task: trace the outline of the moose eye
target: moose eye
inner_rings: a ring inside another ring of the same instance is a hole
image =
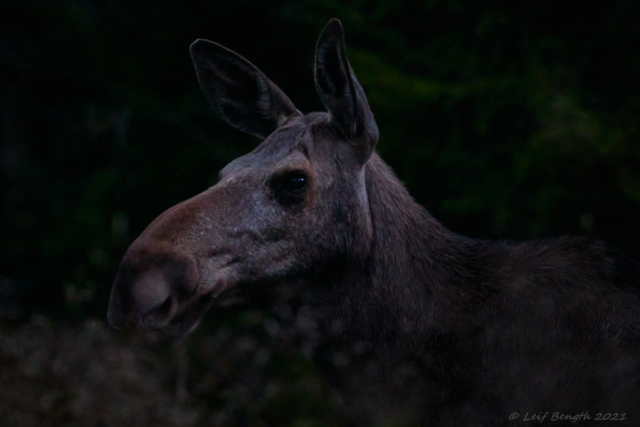
[[[302,200],[301,197],[305,192],[309,183],[308,177],[304,174],[299,172],[294,172],[282,176],[274,183],[277,197],[279,198],[281,202],[287,204],[292,203],[296,203]]]
[[[296,175],[289,178],[285,184],[285,188],[291,193],[298,194],[304,191],[307,185],[307,178],[301,175]]]

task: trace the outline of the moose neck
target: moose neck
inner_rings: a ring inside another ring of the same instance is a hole
[[[342,329],[353,329],[348,335],[356,333],[366,340],[389,342],[400,338],[403,333],[415,335],[426,333],[429,326],[429,319],[433,312],[434,301],[443,284],[452,281],[445,267],[451,260],[460,258],[463,238],[449,231],[439,223],[421,206],[416,203],[388,166],[374,153],[366,167],[366,184],[373,230],[373,239],[369,257],[364,265],[349,271],[339,280],[335,289],[338,294],[334,319],[343,324],[336,332],[340,334]]]

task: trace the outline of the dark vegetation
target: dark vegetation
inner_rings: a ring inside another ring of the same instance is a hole
[[[209,38],[245,55],[289,94],[299,110],[321,110],[312,83],[313,48],[318,32],[330,17],[339,17],[347,30],[348,56],[369,98],[381,135],[377,149],[408,187],[412,195],[451,230],[474,237],[523,239],[564,234],[583,235],[603,240],[640,259],[640,95],[639,4],[635,2],[511,2],[507,5],[467,1],[393,2],[358,2],[349,5],[326,1],[209,2],[41,1],[5,1],[0,8],[0,163],[0,317],[0,425],[86,426],[137,425],[286,425],[295,426],[338,425],[334,399],[303,354],[296,353],[267,310],[232,307],[210,313],[197,333],[183,344],[170,345],[153,338],[129,338],[104,326],[109,289],[123,251],[148,223],[162,211],[214,184],[218,170],[232,159],[253,149],[259,140],[233,130],[214,116],[200,93],[187,47],[196,38]]]

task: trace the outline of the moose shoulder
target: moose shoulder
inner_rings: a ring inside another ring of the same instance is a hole
[[[190,47],[198,78],[206,98],[219,116],[240,130],[265,139],[254,151],[233,161],[222,170],[217,185],[165,211],[128,248],[112,289],[108,317],[113,326],[159,329],[176,336],[188,333],[225,289],[241,286],[275,287],[278,283],[299,283],[314,324],[314,359],[348,399],[363,424],[390,418],[403,425],[490,426],[509,425],[511,413],[545,414],[619,413],[617,424],[640,425],[640,264],[598,242],[582,238],[564,238],[517,243],[473,240],[448,231],[417,204],[374,150],[379,134],[366,97],[345,55],[343,31],[338,20],[330,20],[319,39],[316,52],[315,77],[317,93],[329,112],[302,114],[273,82],[243,57],[213,42],[199,39]]]

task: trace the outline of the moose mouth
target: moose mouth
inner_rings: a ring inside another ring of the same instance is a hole
[[[218,265],[214,265],[215,274],[206,274],[211,278],[211,282],[203,283],[198,280],[199,274],[184,268],[185,263],[177,263],[161,268],[145,268],[141,273],[136,265],[122,264],[112,290],[108,315],[109,323],[118,328],[156,331],[169,338],[178,338],[186,335],[194,330],[203,316],[212,306],[222,293],[233,287],[232,272],[228,267],[220,269]],[[228,262],[224,267],[232,266],[235,262]],[[191,288],[190,292],[184,291]]]
[[[187,335],[196,328],[203,316],[216,301],[216,296],[212,293],[207,293],[190,302],[174,315],[169,318],[164,320],[161,324],[149,319],[149,315],[143,317],[140,322],[143,327],[157,331],[169,338],[178,338]]]

